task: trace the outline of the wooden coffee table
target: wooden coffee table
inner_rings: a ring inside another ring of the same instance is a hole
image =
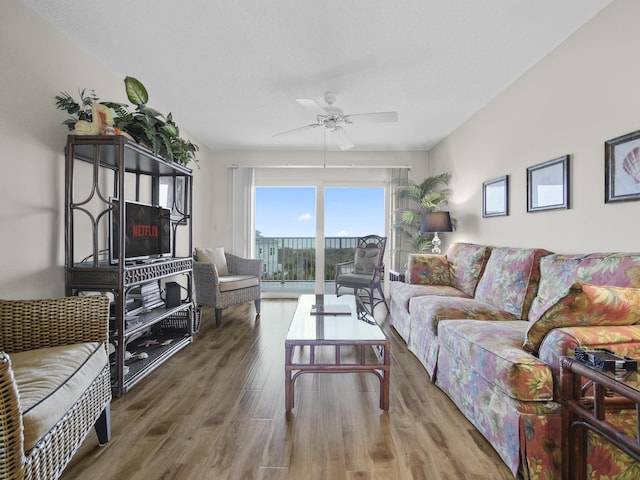
[[[390,347],[390,343],[371,315],[369,315],[359,299],[352,295],[301,295],[285,341],[285,400],[286,410],[290,411],[294,406],[294,391],[295,381],[302,373],[357,373],[366,372],[375,374],[380,381],[380,408],[385,411],[389,411]],[[311,315],[312,305],[323,305],[326,310],[337,304],[346,305],[351,313],[315,315]],[[316,347],[333,347],[335,353],[328,361],[326,355],[317,361]],[[344,361],[340,351],[345,347],[355,349],[356,353],[355,360]],[[373,347],[376,362],[367,362],[367,346]],[[303,355],[296,351],[296,347],[303,348],[308,346],[308,352]]]

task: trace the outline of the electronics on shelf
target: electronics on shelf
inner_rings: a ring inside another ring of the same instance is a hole
[[[125,200],[124,261],[131,262],[162,258],[172,254],[171,243],[171,225],[170,210],[160,206],[156,206]],[[118,199],[111,199],[112,207],[110,213],[110,250],[109,260],[111,264],[118,264],[120,256],[119,247],[120,231],[119,227],[120,213],[120,203]]]

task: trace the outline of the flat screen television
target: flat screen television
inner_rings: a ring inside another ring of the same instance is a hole
[[[124,234],[125,242],[124,261],[133,262],[160,258],[171,255],[171,229],[170,210],[162,207],[129,201],[125,201],[125,230]],[[112,199],[112,204],[110,226],[110,253],[109,257],[110,263],[115,264],[119,262],[119,238],[120,234],[119,223],[119,214],[120,202],[116,199]]]

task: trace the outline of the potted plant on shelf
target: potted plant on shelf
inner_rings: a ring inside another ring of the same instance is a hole
[[[393,225],[394,229],[401,231],[410,244],[414,253],[428,252],[432,244],[433,234],[424,235],[420,231],[422,213],[438,211],[447,204],[453,193],[450,188],[445,188],[451,176],[448,172],[435,176],[429,177],[419,184],[413,182],[409,180],[402,180],[398,192],[399,199],[406,199],[411,205],[402,211],[400,219]],[[451,220],[455,225],[455,220]]]
[[[74,131],[78,134],[99,134],[110,133],[115,134],[123,132],[135,141],[149,149],[167,161],[186,165],[192,160],[196,162],[195,154],[199,147],[190,141],[180,137],[179,128],[173,120],[171,112],[165,116],[156,110],[148,106],[148,92],[140,80],[127,76],[124,80],[127,99],[136,106],[133,113],[126,104],[114,102],[101,102],[93,90],[87,93],[86,88],[80,91],[80,102],[76,102],[67,92],[61,92],[55,99],[57,108],[65,111],[71,116],[62,123],[67,125],[70,131]]]

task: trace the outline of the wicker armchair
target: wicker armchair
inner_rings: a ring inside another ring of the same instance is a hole
[[[108,331],[109,300],[105,295],[85,297],[70,297],[48,300],[0,300],[0,408],[0,479],[57,479],[91,429],[95,427],[101,445],[110,440],[110,413],[111,387],[107,345]]]
[[[222,310],[230,306],[252,301],[254,302],[256,311],[256,319],[260,314],[261,278],[263,267],[263,260],[244,258],[225,252],[227,275],[221,275],[216,264],[208,261],[199,261],[198,253],[202,249],[196,249],[196,254],[193,265],[196,305],[213,307],[215,311],[216,326],[220,326],[222,318]]]

